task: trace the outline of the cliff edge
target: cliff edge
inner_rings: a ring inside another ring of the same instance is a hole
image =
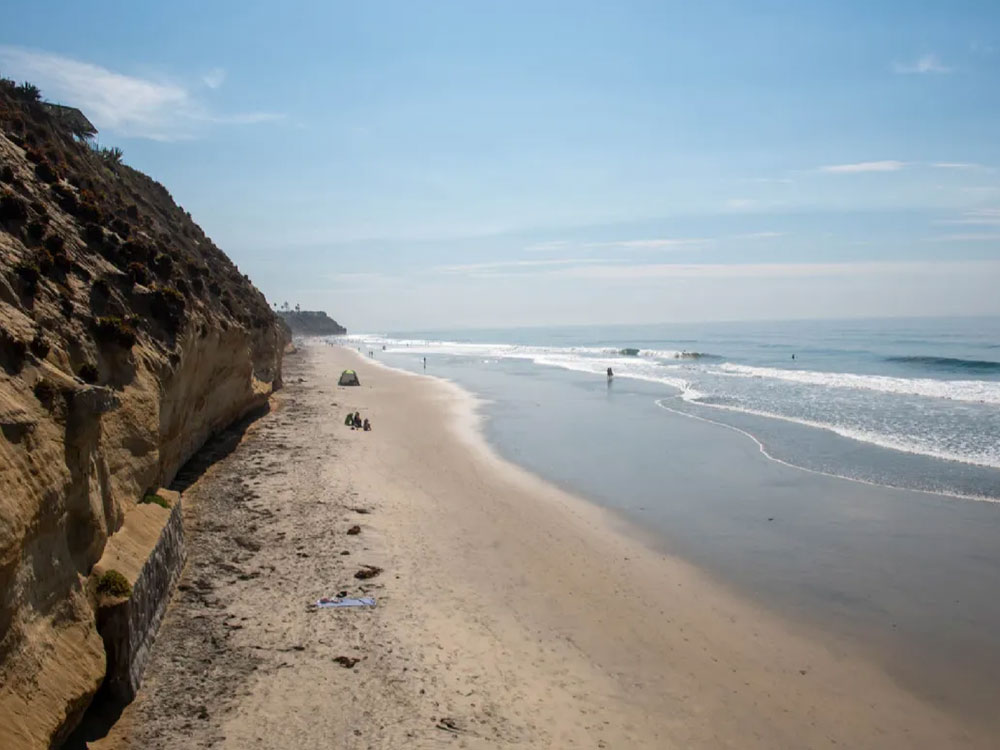
[[[94,148],[37,100],[37,90],[0,80],[0,748],[56,746],[79,719],[105,675],[105,651],[96,625],[94,587],[87,582],[108,541],[151,487],[167,486],[179,468],[211,435],[265,402],[280,385],[281,361],[287,334],[262,295],[174,201],[162,185],[121,163],[121,151]]]

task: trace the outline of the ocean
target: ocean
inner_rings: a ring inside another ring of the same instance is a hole
[[[990,720],[1000,696],[1000,597],[1000,368],[1000,318],[869,320],[394,332],[351,335],[334,339],[392,367],[447,378],[481,398],[484,435],[503,457],[620,515],[650,545],[693,562],[724,585],[821,633],[829,647],[875,660],[911,690],[975,719]]]
[[[625,379],[661,385],[659,398],[650,401],[650,408],[669,409],[748,431],[770,457],[807,469],[869,482],[986,500],[1000,499],[1000,318],[828,321],[437,331],[351,335],[347,341],[397,360],[412,370],[428,356],[433,374],[476,368],[515,368],[527,362],[541,369],[559,369],[589,374],[603,380],[610,366],[618,383]],[[842,451],[830,446],[829,435],[844,438]],[[785,431],[773,424],[776,420],[790,426]],[[886,449],[865,452],[859,446]]]

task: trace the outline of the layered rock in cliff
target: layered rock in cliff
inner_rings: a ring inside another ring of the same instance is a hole
[[[278,313],[295,335],[307,336],[312,335],[342,335],[347,333],[347,329],[332,319],[323,311],[282,311]]]
[[[263,403],[279,384],[286,333],[262,295],[174,201],[164,187],[120,162],[120,152],[94,150],[24,91],[0,81],[0,747],[46,747],[71,728],[105,676],[105,652],[95,624],[95,602],[86,583],[108,540],[148,489],[169,483],[178,469],[212,434]]]

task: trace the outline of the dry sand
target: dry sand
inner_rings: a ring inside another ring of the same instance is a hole
[[[874,665],[826,647],[820,635],[793,626],[719,586],[690,565],[647,548],[614,517],[497,458],[478,436],[473,400],[447,383],[383,369],[346,350],[312,342],[287,360],[286,383],[273,412],[256,423],[230,457],[220,462],[184,494],[192,527],[190,561],[160,633],[142,691],[101,747],[354,748],[573,748],[908,748],[989,747],[993,738],[909,694]],[[343,591],[378,597],[375,610],[307,611],[308,602]],[[351,431],[342,421],[349,409],[371,418],[374,432]],[[336,374],[355,366],[364,384],[359,388],[336,387]],[[368,564],[383,569],[374,579],[354,578]],[[334,661],[341,656],[359,660],[350,669]]]

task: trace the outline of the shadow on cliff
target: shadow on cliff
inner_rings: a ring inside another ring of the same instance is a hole
[[[246,432],[253,423],[270,412],[270,404],[266,402],[263,405],[252,410],[243,417],[226,428],[210,437],[199,451],[179,469],[169,487],[173,491],[183,493],[202,477],[209,468],[232,453],[241,442]]]
[[[106,685],[102,685],[92,700],[83,718],[74,730],[60,746],[60,750],[87,750],[89,742],[95,741],[107,736],[111,728],[119,719],[127,706],[128,702],[113,694]]]
[[[250,426],[256,421],[270,412],[270,404],[266,403],[252,410],[225,429],[211,436],[197,453],[181,467],[168,489],[180,492],[185,491],[198,481],[213,465],[229,456],[239,445]],[[59,747],[63,750],[86,750],[88,743],[106,737],[131,701],[123,699],[104,683],[95,695],[78,726]]]

